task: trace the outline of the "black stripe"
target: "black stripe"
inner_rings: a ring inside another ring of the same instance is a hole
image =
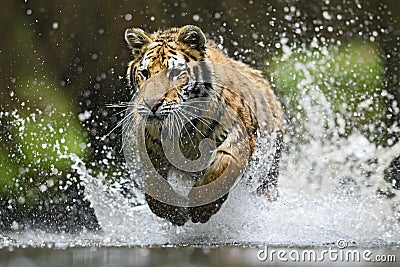
[[[198,65],[194,65],[196,66],[193,66],[193,71],[195,78],[195,79],[196,84],[199,80],[199,69]]]
[[[202,72],[203,83],[204,82],[210,83],[212,80],[212,74],[209,68],[207,63],[203,61],[202,61],[198,63]]]
[[[243,107],[247,107],[248,106],[245,102],[244,98],[241,97],[240,99],[241,103],[242,108]]]
[[[164,62],[166,57],[165,53],[162,53],[162,58],[161,62],[163,63]]]
[[[161,144],[161,140],[160,140],[155,137],[146,129],[145,130],[145,138],[149,140],[152,143],[156,145],[162,146],[161,145],[163,144]]]
[[[201,60],[197,58],[193,55],[188,53],[187,54],[185,50],[181,50],[181,51],[183,55],[188,57],[193,61],[198,61]]]
[[[198,86],[202,84],[201,83],[195,82],[196,83],[192,83],[192,87],[189,90],[189,94],[191,95],[191,99],[194,99],[199,97],[200,95],[201,90],[201,86]]]
[[[230,94],[226,94],[224,91],[228,91],[228,93],[229,93],[229,90],[224,87],[223,86],[221,92],[216,94],[217,99],[218,103],[222,101],[223,101],[224,104],[227,104],[224,97],[223,97],[224,95],[228,96]]]
[[[202,50],[198,50],[200,53],[200,55],[201,59],[200,57],[199,61],[203,59],[204,59],[205,55],[205,49],[204,48]]]
[[[237,114],[238,114],[240,119],[243,121],[243,111],[241,107],[239,109],[238,107]]]
[[[190,62],[190,61],[189,57],[185,54],[183,54],[185,62]]]
[[[132,88],[133,87],[132,80],[132,66],[128,66],[127,74],[128,76],[129,84]]]
[[[204,97],[210,97],[210,93],[212,93],[214,88],[213,87],[212,83],[205,82],[204,84],[203,82],[205,90],[203,91],[201,96]]]
[[[129,82],[132,89],[135,89],[136,85],[134,74],[136,70],[136,67],[134,68],[133,69],[131,64],[129,71],[130,71],[129,78]]]

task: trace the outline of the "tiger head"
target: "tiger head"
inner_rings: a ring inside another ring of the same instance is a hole
[[[189,99],[206,95],[198,88],[199,84],[195,82],[189,85],[191,79],[189,79],[190,73],[189,67],[192,62],[204,62],[206,55],[206,39],[204,34],[199,27],[188,25],[181,28],[174,28],[163,31],[159,31],[148,35],[143,30],[135,28],[126,30],[125,35],[125,39],[132,52],[133,60],[129,62],[127,73],[129,83],[135,94],[134,98],[138,107],[139,114],[145,114],[150,117],[163,118],[172,110]],[[200,73],[199,67],[193,66],[192,71],[193,77]]]

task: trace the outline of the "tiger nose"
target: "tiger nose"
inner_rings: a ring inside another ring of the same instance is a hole
[[[162,104],[164,102],[161,100],[145,100],[146,105],[150,108],[153,113],[155,113]]]

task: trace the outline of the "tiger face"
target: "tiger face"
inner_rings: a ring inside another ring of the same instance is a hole
[[[205,60],[205,47],[206,41],[205,36],[201,29],[195,26],[189,25],[180,28],[174,28],[164,31],[148,35],[142,29],[127,29],[125,33],[125,39],[132,52],[133,59],[129,64],[127,72],[129,83],[134,92],[138,107],[138,113],[144,115],[161,119],[165,117],[173,110],[179,107],[179,105],[188,100],[197,97],[206,95],[205,90],[190,77],[198,74],[192,72],[201,72],[198,67],[189,68],[190,62],[199,62]],[[157,75],[157,79],[149,79]]]

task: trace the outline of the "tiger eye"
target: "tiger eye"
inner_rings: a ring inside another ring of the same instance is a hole
[[[179,69],[173,68],[175,69],[172,69],[169,75],[169,78],[172,80],[178,78],[178,76],[183,72]]]
[[[144,70],[139,71],[140,76],[141,74],[142,79],[146,80],[147,78],[148,80],[149,74],[149,73],[147,69],[142,69]]]

